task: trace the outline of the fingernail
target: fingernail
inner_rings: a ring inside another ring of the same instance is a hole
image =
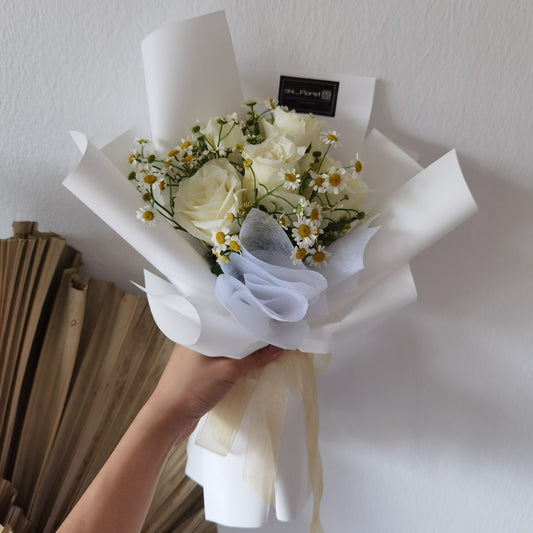
[[[282,348],[272,345],[268,345],[265,349],[269,355],[275,355],[280,354],[283,350]]]

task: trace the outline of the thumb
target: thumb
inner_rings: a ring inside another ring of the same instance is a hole
[[[255,368],[263,366],[269,363],[278,357],[283,353],[283,349],[272,345],[268,345],[254,352],[247,357],[241,360],[246,364],[247,369],[251,368]]]

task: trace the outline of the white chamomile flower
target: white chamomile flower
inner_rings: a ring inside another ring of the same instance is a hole
[[[323,216],[323,210],[321,205],[312,201],[305,209],[305,213],[315,225],[319,226],[321,224]]]
[[[359,157],[359,153],[356,153],[355,159],[351,162],[351,164],[353,168],[353,176],[356,178],[360,178],[365,168],[365,163]]]
[[[307,209],[309,205],[309,201],[305,197],[301,196],[298,200],[298,203],[294,209],[294,213],[298,215],[301,215],[302,213],[306,213],[306,209]]]
[[[284,229],[288,229],[288,225],[289,221],[287,217],[287,216],[282,214],[282,215],[279,216],[277,220],[279,225]]]
[[[328,191],[328,185],[329,187],[328,178],[328,174],[317,174],[311,170],[311,178],[310,185],[313,189],[315,191],[319,193],[323,193]]]
[[[169,202],[169,196],[167,188],[167,184],[165,178],[158,176],[157,181],[153,184],[151,189],[151,193],[154,199],[159,203],[165,205]]]
[[[144,170],[147,170],[148,167],[145,162],[142,161],[138,159],[139,154],[131,154],[130,159],[130,163],[134,169],[140,172]]]
[[[239,237],[237,234],[233,234],[235,235],[231,235],[227,240],[227,243],[230,249],[234,252],[240,253],[241,251],[241,245]]]
[[[309,266],[321,268],[323,266],[327,264],[327,259],[331,254],[325,249],[324,245],[319,245],[314,249],[309,249],[307,256],[307,262]]]
[[[294,265],[298,265],[302,263],[303,259],[307,256],[309,250],[305,247],[300,247],[296,246],[292,251],[290,257],[291,260]]]
[[[202,155],[216,154],[220,157],[225,157],[226,155],[226,149],[224,146],[220,145],[218,146],[210,146],[208,149],[204,150],[204,151]]]
[[[338,143],[339,140],[337,132],[334,130],[329,130],[326,132],[321,132],[321,139],[325,144],[329,145],[333,144]]]
[[[320,232],[319,228],[309,219],[298,215],[297,221],[293,224],[292,235],[298,245],[305,247],[311,246],[315,241]]]
[[[337,168],[333,167],[328,170],[327,177],[328,186],[329,190],[336,194],[343,190],[346,186],[346,184],[344,176],[346,172],[344,168]]]
[[[276,99],[270,98],[266,98],[268,99],[264,100],[264,105],[268,108],[273,110],[276,108],[277,104]]]
[[[242,154],[244,150],[244,143],[240,142],[238,142],[232,148],[231,147],[232,151]]]
[[[314,225],[315,239],[316,240],[319,236],[320,235],[324,233],[324,230],[317,225]]]
[[[278,173],[278,177],[283,183],[284,188],[291,190],[297,189],[300,185],[301,181],[300,174],[297,174],[295,168],[291,169],[281,169]]]
[[[149,227],[155,226],[156,222],[155,216],[155,212],[151,205],[148,204],[143,207],[139,208],[136,213],[137,219],[141,220],[143,224]]]
[[[223,231],[217,231],[212,234],[213,247],[215,254],[219,254],[227,250],[228,246],[228,238],[227,234]]]
[[[229,263],[230,260],[229,259],[226,255],[223,255],[219,253],[215,252],[216,259],[219,264],[225,264]]]

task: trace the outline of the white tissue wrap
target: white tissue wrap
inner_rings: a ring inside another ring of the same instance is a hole
[[[362,256],[366,244],[377,228],[368,229],[367,224],[363,224],[345,237],[346,243],[333,258],[323,275],[302,265],[293,265],[289,257],[294,245],[274,218],[260,210],[252,209],[243,223],[240,233],[242,255],[232,255],[229,263],[222,265],[223,274],[217,278],[215,293],[218,300],[246,330],[265,342],[287,349],[298,349],[302,340],[310,333],[305,317],[316,317],[325,318],[328,314],[326,294],[330,274],[334,282],[332,286],[355,274],[363,268]]]

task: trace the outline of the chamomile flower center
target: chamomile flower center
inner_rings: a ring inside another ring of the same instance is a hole
[[[186,140],[181,143],[180,148],[181,150],[185,150],[190,147],[191,144],[190,141]]]
[[[341,175],[337,173],[332,173],[334,174],[330,175],[329,181],[332,186],[337,187],[341,184],[342,180],[342,179]]]
[[[303,248],[300,248],[296,250],[295,255],[296,259],[300,260],[304,259],[307,254],[307,250]]]
[[[300,174],[296,173],[296,169],[281,169],[278,173],[278,178],[283,182],[283,186],[287,189],[291,190],[295,190],[299,186],[301,181]]]
[[[310,212],[309,216],[312,221],[316,221],[320,220],[320,213],[319,208],[316,207]]]
[[[241,248],[239,244],[236,240],[231,240],[229,244],[229,246],[232,250],[236,252],[240,252]]]
[[[155,213],[149,203],[143,207],[139,208],[136,213],[137,219],[141,220],[143,223],[149,227],[155,225],[156,221],[155,217]]]
[[[143,179],[145,183],[150,184],[152,184],[156,182],[157,180],[156,176],[152,174],[146,174]]]
[[[325,132],[323,132],[321,138],[324,143],[328,145],[330,145],[338,142],[339,140],[338,136],[336,131],[330,131],[332,130]]]
[[[320,263],[324,261],[326,257],[324,252],[320,251],[316,251],[313,255],[313,261],[317,263]]]
[[[301,224],[298,228],[298,232],[299,236],[303,239],[310,236],[312,232],[311,233],[311,228],[309,225],[305,224]]]
[[[241,252],[241,247],[239,238],[237,234],[233,235],[232,234],[227,243],[229,247],[233,252],[237,252],[237,253]]]
[[[325,178],[324,177],[319,175],[314,178],[314,184],[320,187],[324,184],[325,180]]]
[[[193,154],[189,154],[181,160],[186,163],[191,162],[193,158],[194,160],[194,156]]]
[[[221,245],[225,243],[226,235],[222,232],[220,231],[215,234],[215,239],[217,243]]]
[[[174,149],[169,152],[168,151],[168,156],[169,158],[173,157],[178,154],[179,151],[176,149]]]
[[[320,244],[317,247],[317,248],[309,251],[308,259],[308,263],[315,266],[319,268],[327,264],[327,259],[331,254],[326,250],[324,245]]]
[[[360,160],[356,160],[354,164],[354,169],[356,173],[358,173],[362,172],[363,168],[363,166]]]

